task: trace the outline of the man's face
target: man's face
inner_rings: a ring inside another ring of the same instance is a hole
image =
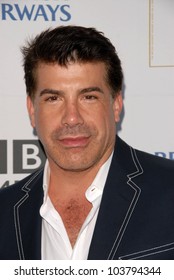
[[[50,64],[40,63],[36,71],[36,88],[35,97],[33,101],[28,96],[27,104],[32,126],[35,127],[39,137],[43,145],[49,161],[51,168],[56,168],[68,171],[83,171],[96,166],[100,167],[108,158],[112,152],[115,140],[115,122],[119,121],[119,117],[122,107],[122,98],[120,93],[115,99],[112,98],[110,89],[106,82],[106,75],[104,63],[70,63],[67,67],[63,67],[56,64]]]

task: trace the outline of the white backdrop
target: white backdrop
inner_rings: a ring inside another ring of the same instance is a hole
[[[38,33],[47,27],[72,24],[95,27],[109,37],[115,46],[122,61],[125,77],[124,104],[123,118],[121,124],[119,134],[126,142],[139,149],[168,158],[174,159],[174,72],[174,1],[170,0],[77,0],[26,0],[16,1],[11,0],[7,1],[0,1],[0,187],[5,187],[24,177],[44,163],[44,160],[39,145],[30,125],[26,109],[25,101],[26,97],[23,77],[22,60],[20,49],[26,39]]]

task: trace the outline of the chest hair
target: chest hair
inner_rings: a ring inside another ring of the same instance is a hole
[[[71,199],[68,201],[66,201],[62,203],[56,203],[55,207],[61,217],[67,232],[70,242],[72,247],[74,247],[76,241],[81,228],[84,222],[92,207],[91,203],[89,202],[85,199],[81,200],[75,199]]]

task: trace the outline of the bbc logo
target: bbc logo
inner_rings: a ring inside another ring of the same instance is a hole
[[[9,144],[7,140],[0,140],[0,174],[7,174],[8,172],[8,166],[12,163],[12,170],[14,174],[18,174],[29,173],[33,172],[39,168],[44,166],[46,158],[44,152],[40,143],[38,140],[13,140],[12,143],[12,152],[13,153],[9,154],[9,148],[10,142]]]

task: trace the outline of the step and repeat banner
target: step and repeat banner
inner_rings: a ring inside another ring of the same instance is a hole
[[[125,81],[123,94],[124,100],[124,106],[119,127],[119,135],[132,146],[156,155],[174,160],[174,39],[174,1],[170,0],[75,0],[22,0],[0,1],[0,188],[5,187],[23,178],[44,164],[45,158],[36,136],[31,128],[26,108],[26,97],[20,49],[28,38],[32,37],[48,27],[73,24],[94,27],[103,32],[114,44],[121,59],[125,77]]]

